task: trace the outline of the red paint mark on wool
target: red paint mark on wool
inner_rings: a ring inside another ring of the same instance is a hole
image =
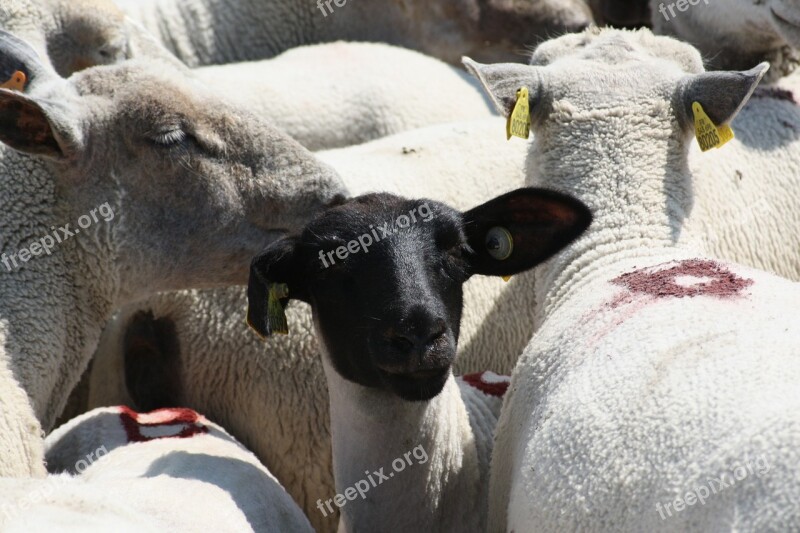
[[[718,263],[709,260],[692,259],[681,261],[668,268],[662,268],[674,263],[668,263],[638,270],[624,274],[614,279],[612,283],[627,288],[631,293],[647,295],[658,299],[675,297],[676,298],[704,296],[711,296],[721,298],[728,298],[740,295],[741,291],[753,284],[753,280],[742,278]],[[682,283],[681,277],[685,279],[688,283]],[[615,307],[613,300],[609,305]]]
[[[160,409],[147,413],[138,413],[125,406],[120,406],[120,421],[126,433],[129,442],[143,442],[166,438],[189,438],[199,434],[204,434],[210,431],[205,424],[206,420],[203,416],[188,408],[172,408]]]
[[[503,397],[507,391],[511,379],[507,376],[503,376],[490,372],[486,371],[484,372],[469,374],[461,376],[462,380],[469,385],[477,389],[487,395],[499,397]]]

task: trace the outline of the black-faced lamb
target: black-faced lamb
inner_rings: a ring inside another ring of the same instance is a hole
[[[525,271],[559,251],[584,231],[592,221],[588,208],[570,197],[549,190],[528,188],[509,192],[463,213],[435,201],[411,200],[384,193],[361,196],[325,211],[298,234],[275,242],[253,260],[248,289],[248,323],[264,338],[287,328],[283,307],[290,298],[310,303],[329,389],[335,478],[338,495],[329,496],[343,512],[339,531],[484,531],[486,516],[488,465],[499,401],[452,377],[462,309],[462,286],[473,274],[508,276]],[[375,470],[388,473],[383,481],[365,480]],[[316,502],[322,512],[330,504],[328,500]],[[419,462],[410,461],[412,451]]]

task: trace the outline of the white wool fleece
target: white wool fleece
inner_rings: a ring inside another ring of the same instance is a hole
[[[322,150],[350,146],[404,131],[441,123],[464,121],[492,116],[494,112],[481,90],[464,71],[417,52],[380,43],[337,42],[294,48],[268,60],[198,68],[193,71],[196,76],[230,100],[247,108],[294,138],[310,150]]]

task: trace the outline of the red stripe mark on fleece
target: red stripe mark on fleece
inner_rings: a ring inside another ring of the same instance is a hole
[[[199,434],[208,433],[209,429],[204,424],[205,419],[195,411],[187,408],[170,408],[160,409],[147,413],[138,413],[125,406],[120,406],[120,421],[126,433],[129,442],[143,442],[165,438],[189,438]],[[143,429],[148,428],[160,428],[162,434],[158,436],[149,436],[144,434]]]
[[[481,372],[461,376],[462,380],[469,385],[488,395],[499,397],[503,397],[507,391],[510,383],[510,377],[497,375],[491,372]]]

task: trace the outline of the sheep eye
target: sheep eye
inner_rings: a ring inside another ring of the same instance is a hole
[[[167,147],[177,145],[183,143],[187,138],[187,134],[179,127],[168,129],[157,133],[151,137],[156,144]]]

